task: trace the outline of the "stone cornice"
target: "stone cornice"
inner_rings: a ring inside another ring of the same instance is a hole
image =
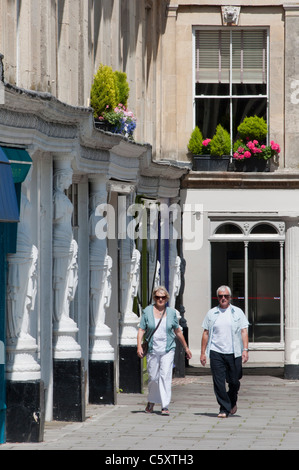
[[[207,189],[205,188],[214,189],[299,189],[299,171],[298,170],[278,170],[274,172],[255,173],[223,172],[196,172],[192,171],[187,175],[182,178],[182,183],[181,187],[184,189]]]
[[[39,151],[73,155],[75,163],[73,168],[78,174],[97,173],[105,173],[108,177],[127,181],[136,182],[141,175],[168,180],[176,180],[178,189],[180,178],[190,169],[191,165],[178,163],[174,161],[161,162],[153,161],[151,145],[129,141],[123,136],[102,131],[95,128],[92,109],[72,106],[60,101],[50,94],[17,88],[9,83],[3,82],[4,90],[4,104],[0,104],[0,119],[1,143],[5,145],[22,145],[32,152]]]

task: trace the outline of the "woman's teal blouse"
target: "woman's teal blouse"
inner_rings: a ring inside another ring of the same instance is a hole
[[[166,352],[176,348],[175,338],[176,336],[174,332],[179,326],[179,325],[175,309],[168,307],[166,309],[166,333],[167,337]],[[143,311],[139,327],[145,331],[145,338],[147,339],[154,330],[156,325],[153,311],[153,305],[148,305]],[[149,342],[148,353],[153,352],[153,335]]]

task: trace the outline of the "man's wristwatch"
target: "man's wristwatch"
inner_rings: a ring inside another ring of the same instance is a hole
[[[249,351],[249,349],[245,348],[244,347],[243,351]]]

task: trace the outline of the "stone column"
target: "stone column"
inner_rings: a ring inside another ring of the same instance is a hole
[[[297,169],[298,165],[299,124],[299,65],[298,60],[293,59],[299,55],[299,5],[284,5],[285,13],[285,94],[285,166],[289,168],[293,168]]]
[[[104,213],[107,208],[107,180],[105,176],[100,176],[90,182],[90,208],[89,231],[90,291],[90,339],[89,362],[89,402],[101,404],[115,404],[114,350],[110,343],[112,333],[110,328],[106,324],[106,311],[110,304],[111,292],[111,281],[112,259],[108,254],[106,228],[102,224],[104,220]],[[97,230],[97,223],[102,229],[98,232]]]
[[[298,309],[299,311],[298,298],[299,270],[299,222],[297,217],[292,220],[288,220],[286,224],[285,262],[285,274],[286,278],[285,291],[285,378],[290,379],[299,379],[299,318]]]
[[[7,316],[6,349],[7,353],[6,366],[7,390],[7,413],[6,434],[9,441],[29,441],[37,442],[42,439],[44,410],[43,403],[43,385],[41,381],[41,375],[40,366],[37,360],[37,343],[30,331],[30,317],[35,308],[35,302],[37,291],[38,248],[33,244],[32,221],[32,207],[30,201],[27,197],[27,192],[31,179],[32,167],[22,185],[20,220],[17,230],[17,249],[15,254],[8,255],[7,297]],[[22,416],[20,421],[20,411]]]
[[[70,316],[70,304],[74,299],[78,281],[78,266],[77,259],[78,245],[73,237],[72,222],[73,205],[64,191],[68,189],[72,182],[71,160],[65,158],[54,161],[53,228],[53,298],[54,302],[53,311],[53,341],[54,369],[53,418],[59,420],[66,420],[81,421],[85,419],[84,393],[81,349],[76,339],[78,331],[76,323]],[[68,393],[71,388],[73,393]]]

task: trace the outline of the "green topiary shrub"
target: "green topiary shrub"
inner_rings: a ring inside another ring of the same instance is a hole
[[[210,149],[211,155],[219,156],[226,155],[230,155],[231,151],[231,141],[230,134],[219,124],[216,129],[216,132],[214,136],[210,142]]]
[[[115,71],[114,73],[116,80],[116,84],[118,91],[118,97],[119,101],[123,106],[127,107],[128,97],[129,99],[129,93],[130,89],[127,81],[127,77],[126,73],[118,71]]]
[[[258,140],[261,144],[261,142],[265,141],[267,134],[267,124],[265,120],[261,117],[256,116],[246,117],[241,124],[237,128],[240,138],[244,140]]]
[[[94,81],[91,88],[90,100],[90,104],[94,111],[94,117],[99,117],[109,106],[109,109],[114,109],[119,102],[119,96],[116,76],[113,71],[111,67],[101,64],[95,76],[94,77]]]
[[[191,135],[188,145],[188,149],[192,154],[196,155],[201,154],[202,150],[202,143],[203,137],[201,132],[197,125],[192,132]]]

